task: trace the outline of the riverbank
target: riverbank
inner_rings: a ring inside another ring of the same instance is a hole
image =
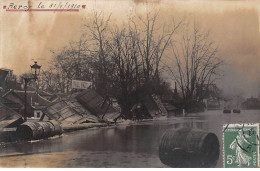
[[[62,128],[62,133],[70,132],[87,129],[94,128],[110,127],[127,126],[131,125],[144,124],[148,122],[155,121],[167,120],[169,118],[167,117],[161,117],[157,118],[151,119],[146,119],[138,121],[128,120],[119,120],[115,123],[110,122],[102,123],[87,123],[68,125],[63,125]],[[21,141],[21,140],[17,134],[16,132],[16,128],[4,128],[0,129],[0,143],[3,142],[12,142]],[[177,117],[170,117],[172,122],[174,120],[175,120],[180,123],[181,122],[187,122],[188,119],[192,120],[204,115],[203,113],[196,113],[192,114],[189,114],[187,117],[187,114],[184,118],[183,116]],[[47,139],[49,138],[44,138]]]
[[[85,167],[167,167],[160,162],[158,154],[159,146],[162,136],[166,130],[179,128],[180,126],[197,128],[216,134],[220,143],[220,149],[224,149],[222,140],[223,132],[223,124],[230,123],[254,123],[260,120],[260,110],[242,110],[240,114],[233,113],[224,115],[222,110],[213,110],[184,117],[171,117],[163,119],[145,120],[139,122],[128,120],[105,127],[93,128],[63,133],[62,135],[45,139],[33,141],[25,141],[0,144],[0,166],[5,167]],[[216,167],[223,167],[223,151],[221,150]]]
[[[129,125],[135,123],[136,123],[136,121],[128,120],[123,120],[116,123],[109,123],[111,122],[103,123],[87,123],[68,125],[63,125],[62,128],[62,133],[70,132],[80,130],[92,128],[97,128],[114,126],[123,125]],[[21,139],[19,135],[17,134],[16,129],[18,128],[1,128],[0,131],[0,143],[21,141]],[[141,121],[137,121],[140,122],[145,122],[150,120],[143,120]],[[35,122],[37,121],[32,121]],[[47,139],[46,137],[45,139]]]

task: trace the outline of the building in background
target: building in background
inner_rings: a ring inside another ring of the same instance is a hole
[[[259,99],[252,97],[247,99],[241,104],[241,108],[244,109],[260,109],[260,103]]]
[[[20,83],[17,81],[17,77],[13,74],[13,70],[9,69],[1,68],[0,71],[0,87],[1,87],[5,90],[15,89],[20,90],[22,89],[22,83]]]
[[[223,100],[221,96],[221,90],[214,84],[205,84],[201,86],[198,86],[201,88],[198,88],[199,97],[201,98],[205,105],[205,108],[208,110],[214,110],[219,109],[221,108],[223,104]]]
[[[30,117],[39,118],[42,116],[43,112],[43,111],[51,102],[46,99],[42,97],[34,91],[27,91],[27,116]],[[24,111],[25,97],[25,93],[24,91],[14,90],[10,90],[1,97],[7,100],[16,104],[19,104],[21,107],[18,109],[17,109],[22,116],[24,116]]]

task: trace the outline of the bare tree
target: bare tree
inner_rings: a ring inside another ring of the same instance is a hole
[[[181,90],[184,101],[188,101],[192,100],[201,101],[202,99],[202,90],[207,88],[211,83],[212,85],[220,73],[219,70],[224,63],[224,62],[221,58],[217,56],[217,48],[214,42],[210,40],[208,32],[203,32],[201,28],[194,24],[191,31],[187,28],[184,32],[179,43],[175,43],[171,42],[172,51],[176,64],[174,69],[170,69],[174,79],[177,83]]]
[[[87,53],[85,49],[86,45],[86,41],[81,38],[78,42],[71,42],[68,47],[65,48],[57,52],[53,52],[53,54],[54,58],[50,61],[50,66],[48,71],[44,71],[42,75],[43,83],[43,87],[49,88],[53,90],[54,91],[58,91],[63,93],[67,93],[71,91],[71,83],[73,79],[85,80],[88,81],[92,80],[92,76],[91,65],[92,60]],[[56,83],[56,86],[52,85],[54,83],[51,83],[54,79]]]
[[[110,88],[109,81],[110,83],[110,78],[109,74],[114,71],[111,62],[111,55],[110,48],[111,34],[109,29],[110,19],[111,14],[107,17],[106,18],[103,12],[94,11],[92,21],[87,24],[83,25],[87,28],[87,35],[88,45],[87,49],[90,54],[92,58],[92,67],[95,74],[94,75],[94,85],[98,92],[104,95],[108,93]]]
[[[111,48],[111,52],[112,61],[114,65],[114,72],[112,78],[112,87],[117,91],[113,91],[114,96],[117,98],[119,103],[121,107],[122,114],[124,114],[125,118],[130,118],[129,113],[132,106],[136,101],[131,95],[139,86],[139,69],[137,69],[141,66],[141,62],[138,59],[139,54],[137,44],[138,38],[138,34],[132,30],[129,25],[129,29],[124,28],[120,31],[118,28],[113,31],[113,37],[110,48]]]
[[[121,30],[117,28],[113,31],[111,36],[113,41],[109,43],[110,47],[110,53],[112,57],[113,68],[115,72],[113,83],[119,92],[116,92],[118,100],[121,104],[122,111],[128,116],[130,109],[132,105],[140,101],[141,96],[137,93],[142,89],[142,94],[148,94],[154,91],[154,86],[160,83],[159,72],[161,59],[169,44],[169,43],[178,27],[179,27],[181,23],[180,21],[177,25],[173,25],[169,30],[165,25],[161,30],[157,25],[158,13],[147,12],[146,18],[138,17],[129,18],[128,25],[124,25]]]
[[[45,70],[41,71],[41,74],[39,80],[40,87],[41,89],[46,91],[52,93],[59,91],[58,86],[57,88],[57,84],[59,81],[57,77],[57,74],[52,70],[54,69],[47,69],[49,70]]]
[[[87,80],[92,74],[94,87],[101,95],[112,95],[117,98],[125,117],[129,118],[129,112],[132,106],[140,100],[138,94],[142,89],[142,93],[150,94],[154,89],[146,85],[156,85],[155,80],[160,80],[159,73],[161,60],[174,34],[181,23],[168,27],[165,26],[161,27],[157,26],[158,13],[149,12],[144,18],[135,16],[127,21],[125,25],[115,25],[111,28],[110,19],[111,15],[105,16],[103,12],[98,12],[94,11],[92,20],[83,26],[86,28],[85,38],[80,39],[78,42],[70,43],[69,47],[55,54],[52,62],[53,68],[57,82],[57,90],[64,92],[69,92],[72,78]],[[46,72],[46,77],[52,75]],[[50,84],[46,79],[47,87]]]
[[[161,26],[157,25],[158,19],[159,11],[155,12],[147,11],[145,17],[138,17],[138,18],[137,22],[141,24],[139,29],[135,21],[131,21],[134,23],[136,29],[139,34],[138,48],[142,61],[142,68],[144,76],[145,82],[148,82],[157,78],[159,74],[159,66],[164,53],[168,47],[170,42],[171,41],[174,34],[181,24],[181,22],[175,23],[172,24],[174,25],[168,26],[165,25]]]
[[[91,68],[92,59],[89,55],[86,48],[87,46],[87,42],[88,41],[84,40],[83,35],[78,42],[71,42],[69,47],[66,52],[66,55],[70,57],[71,61],[70,60],[72,67],[72,72],[74,72],[74,79],[84,80],[89,81],[92,79]]]

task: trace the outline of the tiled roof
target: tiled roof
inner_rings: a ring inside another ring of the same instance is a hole
[[[49,101],[53,102],[61,99],[66,99],[70,96],[68,94],[64,93],[56,93],[58,94],[53,94],[49,99]]]
[[[46,106],[50,104],[51,102],[44,98],[39,95],[38,96],[35,92],[29,91],[27,91],[27,104],[32,104],[32,106],[35,106],[36,105],[35,102],[38,102],[38,106]],[[6,97],[9,93],[12,93],[21,100],[24,101],[25,93],[24,91],[22,91],[12,90],[8,92],[2,97]]]
[[[4,104],[5,105],[10,108],[18,108],[23,107],[18,103],[16,103],[12,101],[2,97],[0,97],[0,103]]]
[[[6,106],[1,103],[0,104],[0,127],[4,127],[12,123],[12,122],[16,122],[15,121],[22,118],[22,116],[14,111],[10,109]]]
[[[39,95],[38,95],[34,92],[29,92],[31,91],[27,92],[27,102],[31,104],[31,102],[33,102],[32,104],[34,107],[34,103],[36,102],[40,105],[38,106],[46,106],[50,104],[51,102],[46,99],[45,99]],[[25,92],[23,91],[14,91],[14,93],[18,95],[22,100],[24,100],[25,94]]]
[[[38,89],[38,94],[41,96],[51,96],[53,95],[40,89]],[[36,88],[29,86],[28,86],[27,90],[30,91],[35,91],[33,92],[37,91]]]

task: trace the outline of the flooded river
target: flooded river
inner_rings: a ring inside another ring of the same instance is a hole
[[[28,142],[9,143],[0,145],[0,166],[3,167],[168,167],[161,163],[158,154],[160,140],[164,132],[168,129],[174,129],[180,127],[191,127],[205,130],[214,133],[218,136],[221,150],[218,162],[216,167],[223,167],[222,152],[222,125],[225,123],[260,123],[260,110],[252,110],[250,111],[243,111],[239,114],[223,114],[222,111],[209,111],[184,118],[178,117],[169,117],[168,119],[164,119],[151,121],[139,122],[129,125],[125,125],[113,126],[105,128],[95,128],[67,133],[63,134],[62,136],[44,140]]]

